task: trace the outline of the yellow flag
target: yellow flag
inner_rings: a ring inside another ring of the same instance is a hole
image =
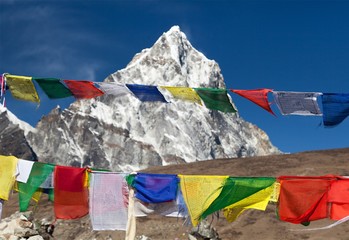
[[[235,203],[223,209],[223,212],[225,217],[229,222],[233,222],[234,221],[247,209],[255,209],[265,211],[266,208],[272,194],[273,194],[274,188],[274,184],[266,188],[261,190],[254,194]]]
[[[40,102],[40,100],[34,85],[32,81],[32,77],[20,76],[5,74],[6,79],[6,83],[8,84],[10,90],[13,97],[22,100],[36,102]]]
[[[176,98],[182,100],[188,101],[202,105],[201,100],[201,99],[197,93],[196,91],[191,88],[187,87],[173,87],[161,86],[161,88],[163,88],[170,92],[174,98]]]
[[[9,196],[9,194],[12,188],[15,181],[15,177],[17,164],[18,160],[16,157],[12,156],[1,156],[0,154],[0,199],[8,200]]]
[[[180,179],[180,185],[183,197],[187,206],[188,210],[193,226],[196,226],[198,224],[202,214],[220,194],[226,180],[230,176],[210,176],[188,175],[177,175]]]

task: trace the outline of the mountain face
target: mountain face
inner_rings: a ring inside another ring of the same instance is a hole
[[[176,100],[163,90],[170,103],[154,102],[141,102],[130,93],[122,96],[104,95],[98,98],[89,100],[79,100],[73,103],[66,109],[62,110],[58,107],[49,114],[41,119],[35,130],[27,133],[26,137],[31,147],[41,161],[64,165],[81,166],[86,166],[109,169],[115,171],[131,171],[157,165],[163,165],[211,159],[264,155],[279,153],[278,149],[271,144],[267,135],[256,126],[243,120],[237,113],[224,113],[207,109],[203,106],[180,100]],[[179,28],[175,26],[161,36],[150,49],[145,49],[136,55],[125,68],[114,73],[106,78],[104,82],[131,83],[150,85],[225,88],[224,80],[219,67],[215,61],[208,59],[193,47]]]

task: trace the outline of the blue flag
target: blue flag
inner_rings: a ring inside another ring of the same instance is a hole
[[[324,126],[330,127],[335,126],[342,122],[349,114],[349,94],[331,93],[323,93],[322,97],[323,113],[323,118]]]
[[[177,175],[162,174],[158,174],[138,173],[135,177],[132,185],[136,190],[136,198],[144,202],[149,203],[158,203],[171,201],[176,200],[176,196],[178,187],[178,183],[179,181]]]
[[[126,84],[127,88],[141,101],[154,101],[167,102],[163,95],[161,93],[156,86],[143,85],[135,84]]]

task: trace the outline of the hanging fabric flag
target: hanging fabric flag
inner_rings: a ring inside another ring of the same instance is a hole
[[[212,110],[216,110],[224,112],[237,112],[235,108],[234,108],[228,95],[226,89],[203,88],[194,88],[194,89],[198,94],[203,101],[206,107]]]
[[[142,201],[148,203],[158,203],[171,201],[176,199],[177,190],[178,184],[178,179],[177,175],[163,174],[138,173],[137,173],[133,182],[133,186],[136,191],[136,197]]]
[[[127,212],[128,196],[128,189],[127,184],[125,180],[125,174],[121,174],[106,172],[93,172],[89,175],[91,176],[90,183],[90,216],[93,230],[126,230],[126,224],[128,220]]]
[[[273,191],[273,183],[275,182],[275,178],[259,177],[261,178],[245,178],[241,177],[237,178],[229,177],[225,183],[222,190],[220,194],[212,203],[206,210],[202,215],[202,219],[206,218],[209,215],[224,208],[224,213],[229,221],[234,221],[245,209],[257,207],[262,208],[261,210],[264,210],[266,206]]]
[[[193,226],[197,226],[200,220],[202,215],[220,194],[225,183],[229,176],[209,176],[187,175],[177,175],[180,179],[180,185],[181,189],[191,220]]]
[[[196,91],[191,88],[187,87],[177,87],[161,86],[161,88],[163,88],[170,92],[174,98],[181,99],[179,100],[189,101],[193,103],[198,103],[196,104],[202,105],[201,100],[199,96]]]
[[[93,82],[89,81],[82,81],[68,80],[64,80],[64,82],[72,93],[77,99],[87,99],[94,98],[100,96],[104,94],[101,90],[94,86]]]
[[[343,121],[349,114],[349,94],[331,93],[323,93],[322,97],[323,113],[323,118],[324,126],[327,127],[332,127],[337,125]]]
[[[284,115],[302,115],[306,116],[315,115],[321,116],[322,114],[317,102],[317,97],[322,93],[312,92],[289,92],[273,91],[273,95],[276,103],[280,111]]]
[[[5,80],[4,75],[1,75],[0,78],[0,105],[1,103],[4,107],[5,99],[6,83]]]
[[[96,82],[100,87],[102,91],[106,94],[113,95],[118,97],[126,95],[131,93],[124,83],[122,84],[114,82]]]
[[[12,156],[4,156],[0,155],[0,199],[7,200],[8,200],[10,192],[12,188],[15,181],[15,177],[17,164],[18,160],[16,157]]]
[[[347,178],[341,178],[338,180],[333,182],[329,191],[329,195],[328,202],[331,203],[331,207],[330,218],[334,220],[340,220],[344,218],[345,217],[349,216],[349,179]]]
[[[127,88],[141,101],[143,102],[146,101],[154,101],[167,102],[163,95],[161,93],[156,86],[143,85],[135,84],[126,84]]]
[[[29,177],[32,167],[34,163],[34,161],[31,161],[19,159],[18,162],[17,166],[16,179],[19,182],[26,183]]]
[[[5,200],[0,199],[0,220],[1,222],[2,215],[3,201]]]
[[[40,102],[40,100],[34,85],[32,81],[32,77],[20,76],[6,74],[5,77],[10,90],[13,97],[22,100],[36,102]]]
[[[28,179],[26,183],[18,182],[17,181],[19,196],[19,203],[20,211],[26,211],[29,205],[31,199],[32,199],[37,202],[40,198],[41,194],[41,191],[38,192],[39,189],[41,185],[50,175],[53,171],[55,167],[54,165],[44,163],[40,162],[34,162]]]
[[[305,224],[311,221],[326,218],[328,215],[327,199],[328,201],[328,191],[335,178],[330,176],[318,177],[314,177],[280,176],[278,179],[281,185],[279,200],[278,213],[280,220],[297,224],[301,223]]]
[[[70,90],[61,83],[60,79],[50,78],[34,78],[33,76],[33,80],[35,80],[46,94],[50,99],[56,99],[69,97],[73,95]]]
[[[88,202],[87,175],[86,168],[80,168],[64,166],[56,166],[54,173],[54,209],[55,215],[57,219],[74,219],[82,217],[88,214],[89,205]]]
[[[270,104],[268,100],[267,94],[273,90],[269,89],[265,89],[245,90],[238,90],[230,89],[230,91],[239,95],[251,101],[264,109],[274,115],[275,115],[270,106]]]
[[[127,223],[125,236],[125,240],[132,240],[136,239],[136,224],[135,205],[135,201],[134,190],[132,187],[129,191],[128,208],[128,219]]]

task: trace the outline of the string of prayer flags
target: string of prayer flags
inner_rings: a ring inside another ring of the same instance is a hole
[[[317,102],[317,97],[322,93],[312,92],[291,92],[273,91],[273,95],[276,103],[280,111],[284,115],[302,115],[306,116],[315,115],[321,116],[322,114]]]
[[[12,156],[1,156],[0,154],[0,199],[7,200],[8,200],[10,192],[12,188],[15,181],[15,177],[17,164],[18,160],[16,157]]]
[[[332,127],[337,125],[343,121],[349,114],[349,94],[331,93],[323,93],[322,97],[323,113],[323,122],[325,127]]]
[[[261,107],[275,116],[275,115],[270,106],[270,104],[268,100],[267,94],[273,90],[269,89],[265,89],[245,90],[238,90],[230,89],[230,91],[239,95],[247,99]]]
[[[229,216],[228,221],[232,221],[236,219],[245,209],[249,208],[258,207],[262,204],[262,211],[266,207],[270,197],[273,191],[273,187],[272,185],[276,182],[275,178],[247,178],[237,178],[229,177],[226,181],[222,189],[220,194],[203,213],[201,217],[204,219],[209,215],[224,208],[224,213]],[[263,192],[267,188],[269,189]]]
[[[201,99],[197,93],[196,91],[191,88],[187,87],[175,87],[165,86],[161,86],[161,88],[163,88],[170,92],[173,97],[180,100],[188,101],[194,103],[196,103],[202,106]]]
[[[125,84],[122,84],[114,82],[110,83],[106,82],[97,82],[97,83],[101,89],[105,94],[108,94],[120,97],[121,96],[128,94],[130,94],[130,90],[127,88]]]
[[[74,95],[72,93],[67,87],[64,86],[60,80],[61,79],[51,78],[34,78],[33,76],[33,80],[35,80],[39,85],[45,93],[50,99],[56,99],[69,97]]]
[[[64,82],[72,93],[76,99],[87,99],[94,98],[100,96],[104,94],[101,90],[94,86],[94,83],[89,81],[82,81],[68,80],[64,80]]]
[[[188,212],[190,216],[192,224],[195,227],[200,222],[202,214],[203,214],[220,194],[225,183],[229,176],[209,176],[187,175],[177,175],[180,179],[180,185],[184,200],[187,206]]]
[[[177,175],[163,174],[138,173],[137,173],[135,177],[132,185],[136,191],[136,197],[144,202],[149,203],[158,203],[171,201],[176,200],[178,181],[179,181]]]
[[[10,90],[13,97],[17,99],[22,100],[34,102],[40,102],[40,100],[34,85],[32,81],[32,77],[20,76],[6,74],[5,77]]]
[[[198,94],[203,101],[206,107],[213,110],[216,110],[224,112],[237,112],[237,111],[233,106],[230,99],[226,89],[203,88],[194,88],[194,89]]]
[[[331,183],[335,178],[331,176],[316,177],[280,176],[278,179],[281,185],[278,209],[278,215],[280,220],[297,224],[301,223],[303,224],[307,224],[311,221],[327,218],[328,214],[328,207],[327,203],[328,199],[328,190],[330,189]]]
[[[55,215],[57,219],[74,219],[82,217],[88,214],[89,209],[88,198],[87,177],[87,173],[86,168],[78,168],[63,166],[56,166],[54,172],[54,209]]]
[[[127,212],[128,202],[128,189],[127,184],[125,180],[125,174],[120,174],[108,172],[92,172],[90,175],[90,196],[89,203],[90,210],[89,212],[91,220],[93,230],[126,230],[126,225],[128,218]]]
[[[30,175],[34,162],[35,161],[31,161],[20,159],[19,158],[17,165],[16,181],[24,183],[26,183]]]
[[[160,92],[156,86],[143,85],[137,84],[126,84],[127,88],[141,101],[143,102],[148,101],[158,101],[167,103],[166,99],[164,97],[161,92]]]
[[[45,182],[45,181],[52,173],[55,167],[54,165],[44,163],[40,162],[34,162],[28,179],[26,183],[21,182],[17,182],[17,186],[19,194],[19,203],[20,211],[22,212],[27,210],[29,206],[30,202],[31,198],[32,199],[37,202],[40,198],[41,194],[42,191],[40,190],[41,184]]]

